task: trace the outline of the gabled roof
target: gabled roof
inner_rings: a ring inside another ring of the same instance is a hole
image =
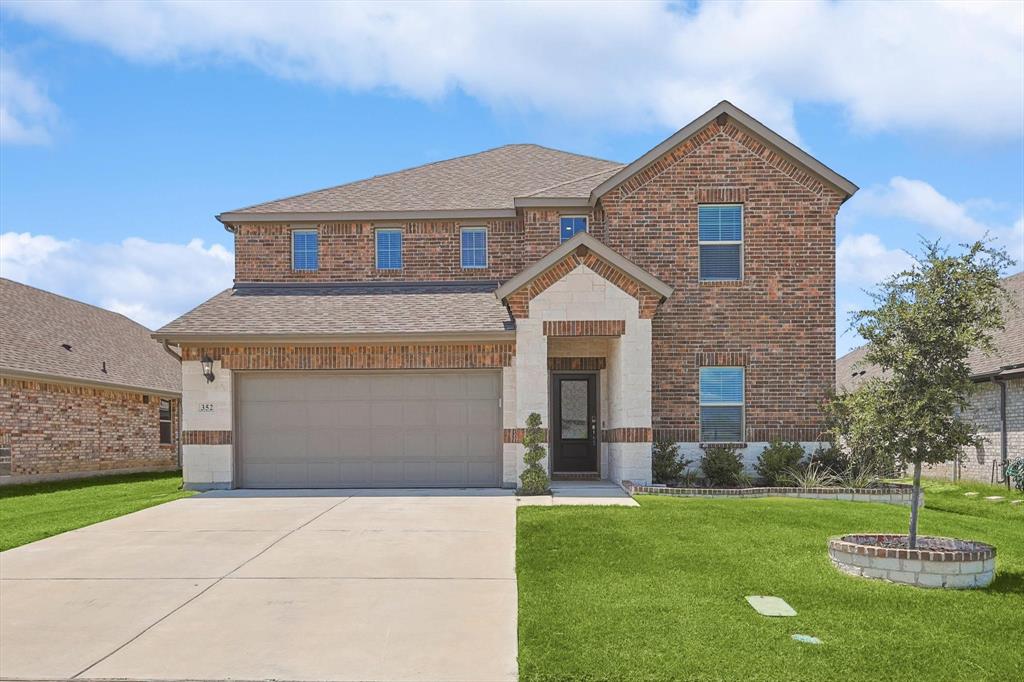
[[[977,350],[972,352],[968,358],[972,376],[976,379],[993,376],[1024,373],[1024,272],[1003,278],[1002,283],[1011,300],[1003,305],[1005,328],[994,333],[995,351],[990,355]],[[851,351],[836,361],[836,385],[838,389],[853,390],[861,383],[871,378],[882,376],[883,372],[878,367],[863,362],[868,347],[862,346]]]
[[[612,189],[625,182],[677,146],[681,144],[721,116],[727,117],[788,157],[842,191],[848,199],[858,190],[857,186],[744,112],[728,101],[723,100],[719,103],[636,160],[615,173],[594,188],[590,195],[590,204],[595,205],[598,199]]]
[[[494,297],[495,282],[381,283],[339,284],[241,284],[224,291],[155,332],[153,337],[174,342],[257,339],[348,340],[390,337],[486,338],[503,336],[514,329],[507,310]]]
[[[253,221],[348,220],[414,217],[511,217],[515,215],[515,199],[565,184],[578,203],[584,206],[592,188],[602,181],[604,173],[617,171],[623,164],[529,144],[516,144],[504,146],[478,153],[428,164],[333,187],[226,212],[217,217],[223,223]]]
[[[721,102],[629,165],[530,144],[513,144],[256,205],[225,212],[216,217],[230,230],[235,224],[249,222],[321,222],[354,220],[461,219],[515,217],[517,207],[592,207],[602,195],[629,179],[723,115],[727,117],[773,149],[843,192],[848,199],[859,188],[727,101]]]
[[[151,337],[151,330],[119,314],[0,277],[0,373],[41,380],[75,382],[136,389],[145,392],[181,394],[181,372],[179,362]]]
[[[622,256],[586,232],[580,232],[569,239],[496,289],[493,294],[501,301],[545,272],[568,256],[579,247],[585,247],[601,259],[615,267],[664,298],[668,298],[672,293],[672,287]]]

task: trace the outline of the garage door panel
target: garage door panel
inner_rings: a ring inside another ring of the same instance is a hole
[[[500,373],[467,372],[411,373],[272,372],[239,374],[239,423],[242,484],[249,487],[490,486],[498,484],[500,468]]]
[[[499,416],[494,407],[493,403],[480,400],[476,400],[467,403],[468,423],[472,425],[476,428],[485,428],[493,431],[497,429],[499,425]]]
[[[468,423],[468,408],[466,402],[449,401],[435,402],[436,425],[440,427],[465,427]]]

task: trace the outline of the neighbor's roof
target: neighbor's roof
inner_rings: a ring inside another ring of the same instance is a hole
[[[995,353],[988,355],[980,351],[973,351],[968,359],[972,374],[975,378],[1003,373],[1015,373],[1024,371],[1024,272],[1004,278],[1002,282],[1010,300],[1003,306],[1005,329],[994,334]],[[836,385],[838,389],[852,390],[864,381],[882,374],[879,367],[862,362],[867,348],[862,346],[839,358],[836,363]]]
[[[226,212],[217,217],[224,223],[306,214],[289,218],[316,220],[340,213],[355,219],[385,212],[429,217],[431,213],[477,212],[481,215],[515,215],[515,199],[565,183],[578,203],[585,204],[591,190],[603,181],[607,172],[614,172],[624,166],[619,163],[530,144],[514,144],[337,186]]]
[[[0,373],[44,380],[77,382],[176,394],[181,392],[181,372],[179,362],[162,348],[147,328],[119,314],[0,277]]]
[[[628,165],[530,144],[515,144],[433,163],[222,213],[216,217],[229,228],[243,222],[319,222],[344,220],[461,219],[516,216],[516,207],[579,207],[595,205],[599,198],[657,161],[661,157],[723,115],[753,135],[760,142],[839,189],[848,199],[858,187],[726,100],[722,101]]]
[[[306,341],[317,339],[335,339],[405,335],[460,337],[502,336],[513,329],[507,309],[494,297],[495,282],[453,283],[269,284],[242,284],[226,290],[155,332],[155,338],[183,341],[199,339],[280,339],[299,337]]]

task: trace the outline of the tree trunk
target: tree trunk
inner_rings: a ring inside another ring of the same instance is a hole
[[[921,471],[922,467],[921,462],[915,462],[914,467],[913,487],[911,505],[910,525],[909,532],[909,548],[915,549],[917,544],[918,505],[919,501],[921,485]]]

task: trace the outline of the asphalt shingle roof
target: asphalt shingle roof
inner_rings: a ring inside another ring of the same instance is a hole
[[[1011,299],[1004,307],[1005,330],[995,332],[994,342],[996,350],[993,354],[987,355],[980,351],[974,351],[968,358],[973,376],[990,374],[1006,367],[1024,364],[1024,272],[1003,278],[1003,285]],[[852,390],[862,382],[882,374],[878,367],[863,362],[867,346],[862,346],[839,358],[836,363],[836,385],[838,389]]]
[[[119,314],[3,278],[0,280],[0,372],[42,374],[60,378],[175,393],[181,392],[181,372],[179,362],[164,350],[152,337],[149,329]]]
[[[439,211],[514,208],[514,199],[569,182],[556,196],[588,198],[591,190],[624,166],[618,163],[530,144],[514,144],[421,166],[226,212],[232,214],[395,211]]]
[[[506,309],[494,295],[495,282],[475,283],[402,284],[396,283],[302,285],[240,285],[224,291],[155,332],[161,338],[185,338],[191,335],[214,337],[265,335],[279,336],[300,335],[335,336],[374,334],[410,334],[503,332],[511,329],[511,320]]]

